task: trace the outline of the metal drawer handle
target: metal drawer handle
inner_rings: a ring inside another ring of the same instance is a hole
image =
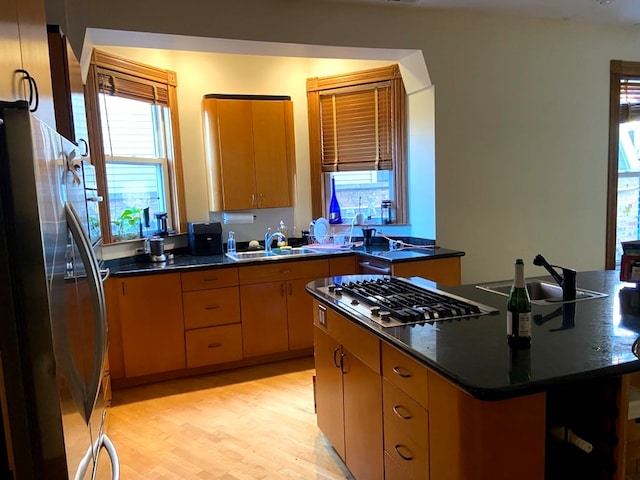
[[[403,460],[408,461],[412,461],[414,458],[411,454],[409,450],[406,446],[398,444],[394,447],[397,453]],[[401,449],[405,450],[407,453],[403,454],[401,451]]]
[[[337,355],[340,351],[340,347],[336,347],[333,352],[333,362],[335,367],[337,368],[341,368],[341,366],[338,362],[337,359]]]
[[[212,343],[207,345],[207,348],[217,348],[222,346],[222,343],[216,342],[217,343]]]
[[[393,410],[396,415],[404,420],[408,420],[412,418],[412,416],[407,408],[401,405],[397,405],[393,407]]]
[[[410,372],[401,367],[395,365],[392,369],[393,372],[399,376],[403,378],[409,378],[412,376]]]
[[[211,305],[204,308],[207,310],[212,310],[220,308],[219,305],[215,304],[213,305]]]

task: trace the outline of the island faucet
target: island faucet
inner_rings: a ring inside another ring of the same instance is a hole
[[[271,244],[274,236],[282,241],[284,241],[285,238],[283,234],[277,231],[272,233],[272,232],[271,228],[267,228],[264,238],[265,246],[265,252],[269,254],[272,250]]]
[[[542,266],[547,270],[562,289],[563,293],[563,300],[576,300],[576,270],[549,264],[541,254],[537,254],[533,260],[533,264],[537,266]],[[557,272],[556,268],[563,270],[561,275]]]

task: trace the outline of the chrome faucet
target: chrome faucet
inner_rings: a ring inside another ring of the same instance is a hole
[[[267,228],[264,238],[265,248],[265,252],[269,254],[272,250],[271,244],[274,236],[282,241],[284,241],[285,238],[283,234],[277,231],[272,233],[271,228]]]
[[[567,268],[554,265],[550,265],[542,255],[538,253],[533,260],[533,264],[537,266],[542,266],[547,270],[562,289],[563,293],[563,300],[576,300],[576,271],[572,269]],[[555,268],[562,269],[562,276],[557,272]]]

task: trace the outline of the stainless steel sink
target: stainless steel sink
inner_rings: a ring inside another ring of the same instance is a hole
[[[314,255],[322,253],[305,247],[294,247],[296,248],[287,249],[273,248],[271,252],[267,252],[263,250],[231,253],[226,253],[227,257],[235,261],[263,260],[272,260],[284,257]]]
[[[576,289],[576,300],[563,300],[562,288],[559,285],[539,280],[527,280],[526,284],[532,303],[537,305],[560,304],[599,298],[606,297],[607,294],[580,288]],[[487,284],[476,285],[476,288],[507,297],[512,287],[512,282],[499,282]]]
[[[271,252],[259,251],[248,251],[246,252],[226,253],[226,256],[236,261],[249,260],[273,258],[277,258],[279,256],[276,254]]]

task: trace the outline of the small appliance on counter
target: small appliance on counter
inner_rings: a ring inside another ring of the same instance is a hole
[[[148,249],[150,257],[150,261],[155,263],[158,262],[165,262],[167,259],[164,249],[164,238],[160,237],[152,237],[145,240],[148,242],[149,247]],[[145,245],[145,252],[147,249]]]
[[[202,255],[216,255],[223,254],[222,230],[222,226],[220,222],[188,222],[188,243],[190,254],[195,256]]]

